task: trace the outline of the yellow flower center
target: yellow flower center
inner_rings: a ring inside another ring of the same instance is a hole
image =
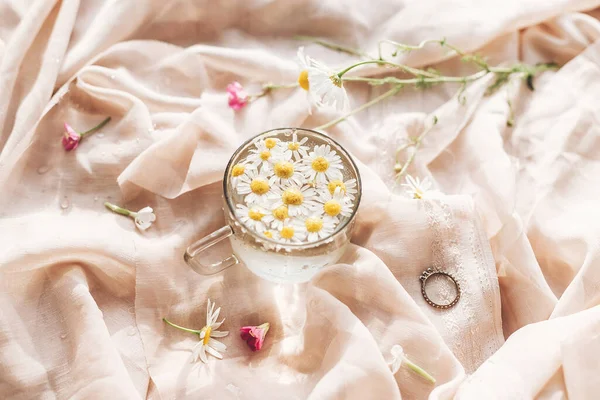
[[[323,208],[325,212],[326,213],[330,216],[334,217],[340,214],[342,207],[340,203],[334,200],[330,200],[326,202],[325,201]]]
[[[265,145],[268,149],[272,149],[276,146],[277,142],[276,139],[272,138],[267,138],[265,141]]]
[[[306,219],[305,224],[307,231],[313,233],[319,232],[322,228],[323,224],[323,220],[317,217],[311,217]]]
[[[244,165],[236,164],[232,169],[232,176],[235,177],[241,176],[245,171],[245,167]]]
[[[333,180],[328,183],[328,189],[332,196],[335,192],[336,188],[340,187],[342,192],[346,192],[346,187],[344,183],[340,180]]]
[[[253,179],[250,185],[250,188],[252,192],[259,195],[263,195],[267,193],[270,189],[269,184],[265,181],[261,179]]]
[[[262,151],[260,154],[260,158],[265,161],[269,159],[271,156],[271,155],[270,151]]]
[[[206,326],[205,329],[205,335],[203,339],[203,344],[206,345],[207,345],[210,339],[210,337],[212,329],[210,326]]]
[[[282,228],[281,233],[281,237],[285,239],[291,239],[294,235],[294,228],[289,226],[286,226]]]
[[[274,169],[275,174],[280,178],[290,178],[294,173],[294,167],[292,163],[288,162],[282,162],[275,164]]]
[[[271,231],[266,231],[262,233],[264,234],[264,236],[268,238],[273,238],[273,235]]]
[[[289,142],[288,145],[288,149],[293,151],[297,151],[300,147],[300,143],[298,142]]]
[[[309,90],[309,84],[308,75],[308,71],[306,70],[304,70],[300,72],[298,79],[298,83],[301,88],[307,91]]]
[[[320,155],[319,157],[317,157],[313,160],[312,165],[313,170],[314,170],[321,173],[326,171],[329,167],[329,161]]]
[[[330,79],[335,86],[339,88],[342,88],[342,79],[336,74],[329,76]]]
[[[273,210],[272,213],[275,218],[282,221],[288,218],[288,210],[287,206],[283,205],[282,205]]]
[[[252,209],[250,209],[248,213],[248,217],[253,220],[258,221],[260,221],[264,216],[265,215],[256,210]]]
[[[291,205],[298,206],[302,204],[303,202],[303,195],[299,190],[295,189],[287,189],[283,192],[282,196],[282,200],[285,205]]]

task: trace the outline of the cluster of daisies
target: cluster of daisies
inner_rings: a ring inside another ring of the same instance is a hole
[[[246,227],[265,237],[283,244],[296,244],[314,242],[332,235],[343,218],[351,216],[354,209],[357,190],[357,179],[344,180],[342,172],[344,168],[341,158],[329,145],[316,145],[312,148],[307,145],[308,137],[300,138],[294,132],[289,142],[272,137],[256,140],[246,157],[231,168],[230,177],[233,190],[243,197],[243,203],[236,205],[235,215]]]

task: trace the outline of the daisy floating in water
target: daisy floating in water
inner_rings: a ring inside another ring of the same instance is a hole
[[[214,338],[223,338],[228,335],[229,331],[219,331],[217,330],[223,323],[225,319],[217,322],[221,309],[220,307],[215,310],[215,303],[211,303],[210,299],[207,300],[207,308],[206,325],[200,330],[195,330],[182,327],[171,322],[164,318],[163,319],[164,322],[173,327],[184,331],[196,334],[199,336],[200,341],[192,350],[192,362],[195,362],[199,358],[204,363],[208,363],[207,353],[219,359],[223,358],[222,354],[226,349],[226,345]]]
[[[291,153],[296,161],[300,160],[304,157],[307,157],[309,148],[305,143],[308,141],[308,137],[305,137],[300,140],[298,139],[298,135],[295,131],[292,136],[292,140],[288,142],[283,143],[284,147],[283,149],[284,153]]]
[[[341,179],[332,179],[327,184],[327,188],[331,195],[333,195],[337,187],[339,187],[344,195],[346,195],[351,201],[355,201],[355,194],[357,194],[357,183],[356,179],[350,179],[346,181],[342,181]]]
[[[255,148],[250,150],[250,154],[247,159],[247,162],[253,165],[257,168],[262,166],[262,169],[270,169],[277,159],[277,161],[287,161],[292,157],[287,157],[283,154],[281,154],[281,150],[277,144],[277,140],[273,138],[268,138],[264,140],[258,140],[255,144]]]
[[[330,217],[337,217],[339,216],[350,217],[353,211],[353,205],[351,201],[344,193],[340,187],[337,187],[332,195],[328,189],[320,191],[317,201],[322,205],[317,210]]]
[[[311,181],[314,181],[318,184],[324,184],[332,180],[342,180],[342,175],[341,171],[343,167],[340,156],[328,145],[318,145],[305,157],[302,160],[303,165],[302,170],[306,178]]]
[[[295,219],[290,219],[288,218],[282,223],[281,228],[276,231],[275,238],[278,242],[285,244],[296,244],[301,243],[305,240],[306,236],[306,230],[300,221]]]
[[[246,225],[249,228],[256,231],[256,232],[261,233],[266,230],[265,217],[269,212],[265,209],[259,206],[255,205],[248,207],[242,204],[237,204],[236,215],[240,221]]]
[[[275,179],[274,177],[270,176],[268,169],[263,168],[259,171],[255,169],[249,169],[240,179],[236,188],[238,193],[246,195],[245,200],[247,204],[266,204],[268,198],[267,195],[270,191]]]
[[[335,230],[335,226],[338,221],[334,218],[324,218],[318,214],[314,214],[309,217],[304,221],[305,229],[307,233],[307,240],[310,242],[314,242],[318,240],[323,239],[333,234]]]
[[[315,189],[308,185],[303,185],[290,184],[283,186],[275,186],[268,198],[273,202],[272,206],[276,208],[283,205],[287,206],[289,216],[295,216],[304,215],[308,214],[310,210],[316,206],[317,192]]]

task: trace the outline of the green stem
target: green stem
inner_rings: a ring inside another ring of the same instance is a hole
[[[263,85],[263,90],[285,89],[291,88],[295,88],[299,86],[298,82],[294,82],[294,83],[278,85],[279,84],[274,84],[270,83],[266,84]]]
[[[201,330],[195,330],[186,328],[175,324],[169,321],[165,318],[163,318],[163,321],[169,325],[175,328],[188,332],[192,333],[199,334],[203,331]]]
[[[394,63],[389,61],[383,60],[367,60],[352,65],[343,70],[337,74],[340,78],[346,73],[351,70],[359,66],[363,65],[368,64],[389,65],[402,70],[405,72],[410,73],[416,76],[423,76],[431,78],[439,77],[437,75],[424,70],[411,67],[406,65]]]
[[[335,125],[345,120],[349,117],[379,102],[380,101],[392,96],[399,92],[403,86],[399,85],[394,87],[390,90],[377,97],[355,109],[343,116],[327,123],[314,128],[314,130],[323,130]]]
[[[135,214],[135,213],[131,211],[105,201],[104,205],[110,210],[116,213],[126,216],[131,216]]]
[[[438,120],[436,116],[434,116],[432,125],[428,128],[420,135],[415,139],[412,142],[414,149],[408,159],[404,164],[401,169],[398,173],[396,177],[397,182],[406,172],[411,163],[414,161],[416,154],[424,138],[433,128],[437,124]],[[396,157],[398,157],[399,151],[396,152]],[[397,158],[395,162],[398,162]]]
[[[82,138],[85,136],[95,132],[105,126],[111,119],[111,117],[106,117],[101,123],[90,129],[86,131],[79,133]]]
[[[329,49],[348,54],[361,57],[371,58],[369,55],[359,50],[329,42],[315,37],[309,36],[297,35],[294,39],[309,41],[316,44]]]
[[[342,81],[356,81],[367,82],[375,84],[397,84],[406,85],[422,83],[429,83],[433,84],[440,83],[457,83],[473,81],[481,78],[488,74],[488,71],[483,70],[468,76],[460,77],[455,77],[437,76],[434,78],[422,78],[400,79],[391,77],[381,78],[351,77],[344,77]]]
[[[408,358],[404,357],[403,362],[404,363],[412,370],[419,375],[431,383],[436,383],[436,379],[423,369],[408,359]]]

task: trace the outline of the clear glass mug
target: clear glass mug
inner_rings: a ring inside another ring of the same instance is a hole
[[[354,226],[356,213],[361,199],[361,182],[358,169],[350,156],[342,146],[327,136],[315,131],[299,128],[279,128],[262,133],[248,140],[235,151],[226,167],[223,180],[223,209],[225,216],[226,225],[192,244],[185,250],[184,259],[193,270],[202,275],[211,275],[242,262],[256,275],[267,280],[282,283],[296,283],[308,281],[319,269],[338,261],[344,252],[350,240]],[[238,196],[230,180],[232,167],[246,157],[256,141],[268,138],[274,138],[286,141],[290,141],[295,133],[299,139],[308,137],[307,146],[327,144],[339,155],[344,166],[342,182],[356,179],[354,207],[350,216],[342,219],[333,233],[329,236],[311,243],[283,244],[268,238],[245,226],[235,213],[234,199]],[[202,260],[211,247],[229,237],[233,254],[212,264]]]

